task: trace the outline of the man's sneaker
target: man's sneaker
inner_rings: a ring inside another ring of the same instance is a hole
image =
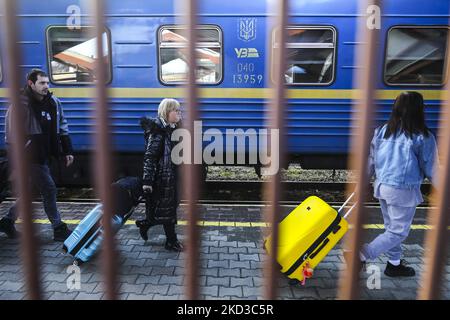
[[[415,270],[411,267],[407,266],[407,263],[404,259],[400,260],[400,264],[397,266],[395,266],[388,261],[384,273],[386,276],[393,277],[410,277],[415,276]]]
[[[19,237],[20,235],[20,233],[16,230],[14,221],[10,219],[6,218],[4,218],[0,220],[0,232],[2,232],[6,234],[10,239],[15,239]]]
[[[62,223],[62,224],[55,228],[54,231],[54,241],[63,242],[69,237],[72,232],[67,226],[65,223]]]
[[[343,253],[344,259],[348,267],[349,264],[351,251],[343,251]],[[357,256],[357,258],[359,262],[359,268],[358,266],[359,271],[365,270],[366,266],[366,262],[359,259],[359,256]]]

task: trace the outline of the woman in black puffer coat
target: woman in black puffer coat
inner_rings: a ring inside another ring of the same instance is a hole
[[[143,190],[146,195],[146,219],[137,221],[136,224],[140,230],[140,234],[144,241],[148,239],[147,233],[149,228],[155,225],[162,224],[164,228],[167,239],[165,245],[166,249],[172,251],[182,251],[183,247],[176,237],[175,226],[177,222],[177,209],[179,202],[177,183],[177,166],[172,162],[171,153],[174,144],[171,140],[171,136],[177,125],[180,120],[180,105],[176,99],[164,99],[160,104],[158,110],[158,117],[154,119],[144,118],[141,119],[141,125],[145,131],[146,145],[146,149],[144,157],[143,180]]]

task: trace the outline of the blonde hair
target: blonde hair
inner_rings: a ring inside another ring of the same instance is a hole
[[[166,122],[168,121],[168,117],[170,112],[179,110],[180,108],[180,104],[177,100],[168,98],[166,98],[161,101],[158,108],[158,117],[163,118]]]

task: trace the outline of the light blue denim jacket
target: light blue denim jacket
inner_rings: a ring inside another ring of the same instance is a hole
[[[391,135],[388,139],[384,139],[384,135],[386,131],[387,125],[385,125],[376,129],[370,146],[369,165],[368,169],[369,177],[375,176],[374,189],[378,189],[379,184],[389,185],[399,189],[418,189],[426,176],[436,187],[436,181],[434,173],[435,168],[434,165],[438,158],[438,153],[435,137],[430,133],[428,137],[421,135],[415,135],[411,138],[402,133],[395,136]]]

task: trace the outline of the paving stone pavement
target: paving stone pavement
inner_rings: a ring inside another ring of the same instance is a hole
[[[259,227],[213,226],[202,226],[201,232],[199,282],[201,299],[220,299],[229,300],[262,299],[264,281],[262,268],[266,257],[262,244],[263,230]],[[120,294],[119,299],[135,300],[184,299],[186,278],[184,266],[187,254],[168,252],[164,248],[165,237],[161,226],[153,227],[149,232],[149,239],[146,243],[141,239],[135,226],[130,224],[123,227],[117,235],[118,260],[120,264],[117,286]],[[77,279],[76,269],[72,265],[72,258],[61,251],[61,244],[52,241],[52,231],[49,224],[37,224],[41,264],[40,268],[42,290],[45,299],[58,300],[96,300],[105,299],[100,259],[97,257],[79,268],[79,286],[72,280]],[[383,273],[386,258],[382,257],[373,262],[368,269],[369,273],[361,273],[361,299],[415,299],[421,280],[424,249],[421,242],[404,244],[404,256],[418,272],[415,277],[404,279],[394,279],[386,277]],[[278,293],[278,298],[283,300],[304,299],[336,299],[340,271],[346,269],[339,243],[314,271],[314,277],[306,282],[305,286],[288,284],[288,279],[280,275]],[[0,300],[18,300],[26,298],[26,287],[20,259],[18,241],[6,239],[5,234],[0,234]],[[59,207],[63,215],[63,219],[82,219],[94,204],[58,203]],[[202,212],[201,219],[216,221],[238,221],[230,212],[228,208],[207,208]],[[262,213],[253,207],[236,210],[235,215],[240,219],[243,211],[247,220],[240,221],[259,221]],[[450,259],[447,259],[443,280],[442,299],[450,299]],[[185,225],[177,225],[177,232],[181,241],[186,241],[183,234],[186,229]],[[139,219],[143,214],[144,209],[141,204],[132,219]],[[2,203],[0,207],[0,216],[4,215],[10,203]],[[41,207],[37,205],[36,218],[43,219]],[[217,213],[226,212],[226,217]],[[184,217],[181,209],[180,216]]]

